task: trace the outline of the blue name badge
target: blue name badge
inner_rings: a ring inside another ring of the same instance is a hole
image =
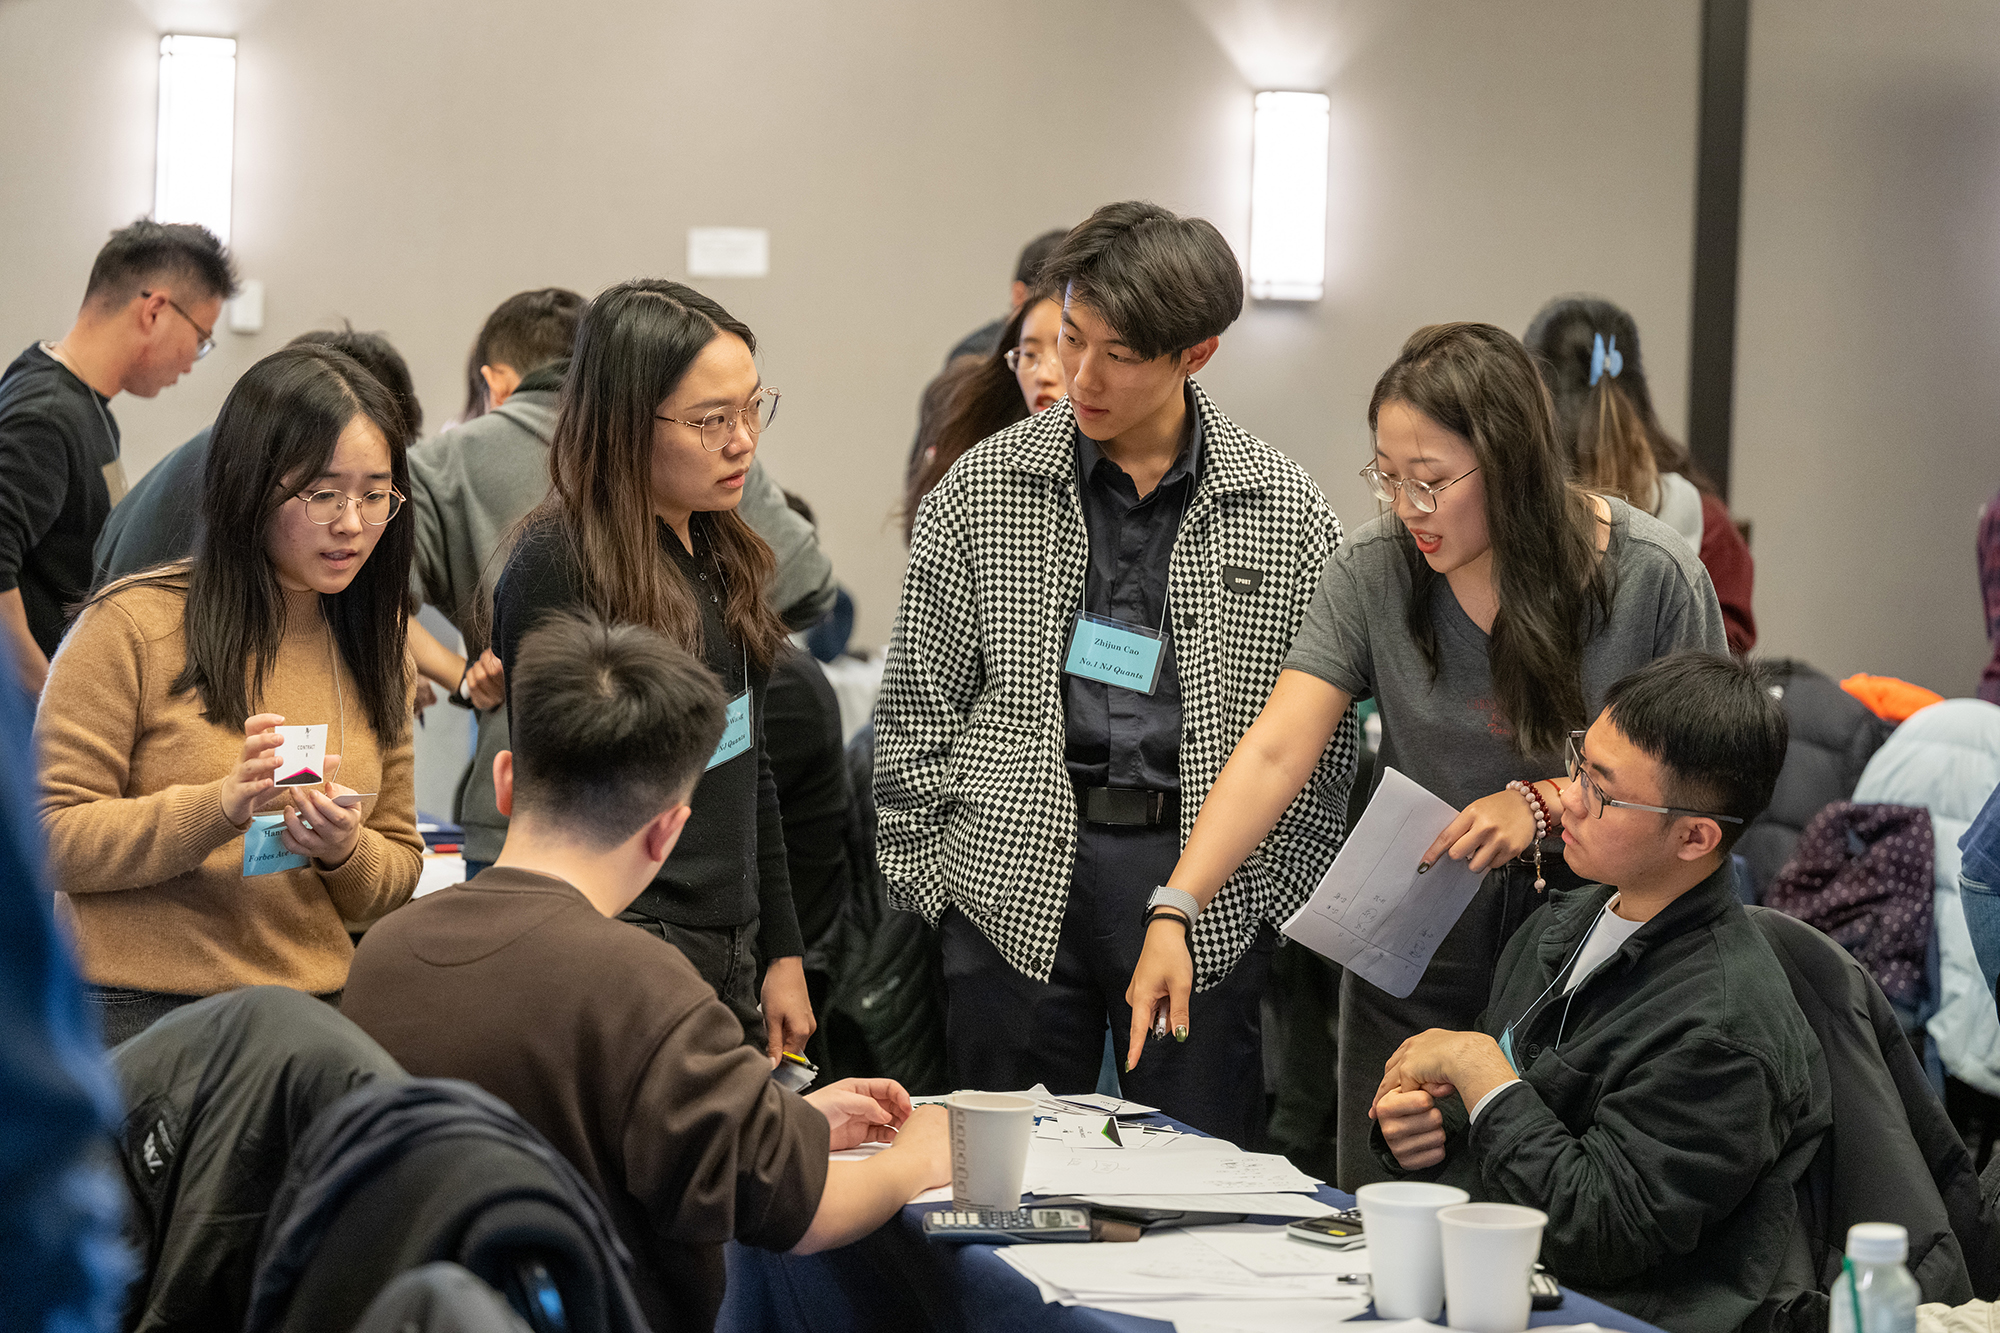
[[[1157,631],[1117,620],[1078,613],[1064,669],[1066,673],[1151,695],[1156,687],[1159,661],[1165,637]]]
[[[750,692],[747,690],[727,703],[725,729],[717,746],[705,769],[710,770],[739,756],[750,749],[752,739],[750,705]]]
[[[255,815],[244,837],[243,876],[248,877],[277,873],[306,867],[309,863],[309,857],[292,853],[286,849],[280,837],[283,826],[283,813]]]

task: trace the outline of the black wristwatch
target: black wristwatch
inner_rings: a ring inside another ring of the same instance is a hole
[[[468,665],[456,687],[445,698],[446,702],[463,709],[471,710],[475,708],[473,701],[464,693],[465,680],[469,676],[470,666]]]

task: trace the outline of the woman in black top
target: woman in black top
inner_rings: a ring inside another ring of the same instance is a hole
[[[755,335],[714,302],[682,284],[644,279],[614,286],[593,301],[582,319],[550,449],[552,494],[526,518],[496,590],[493,640],[510,675],[519,640],[550,610],[583,606],[610,620],[651,625],[683,644],[716,674],[732,702],[725,736],[693,795],[687,828],[654,882],[622,917],[678,946],[743,1022],[747,1040],[772,1054],[801,1050],[815,1025],[804,977],[801,940],[790,889],[775,788],[763,740],[765,686],[786,633],[764,597],[775,566],[771,550],[735,512],[762,428],[774,412],[779,392],[763,385],[754,359]]]

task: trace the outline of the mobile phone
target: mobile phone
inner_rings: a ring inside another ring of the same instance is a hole
[[[1532,1310],[1547,1310],[1559,1308],[1563,1301],[1561,1288],[1554,1278],[1542,1264],[1537,1261],[1531,1272],[1529,1282]]]
[[[364,800],[374,798],[378,793],[342,793],[331,797],[335,804],[344,808],[355,808]]]
[[[1293,1239],[1344,1249],[1357,1248],[1365,1243],[1364,1229],[1357,1210],[1348,1210],[1311,1218],[1296,1220],[1287,1225],[1286,1234]]]

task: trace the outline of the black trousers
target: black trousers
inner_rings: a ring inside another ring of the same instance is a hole
[[[1131,1012],[1124,997],[1143,942],[1142,920],[1146,898],[1170,873],[1181,852],[1177,829],[1081,824],[1067,908],[1049,982],[1039,982],[1016,970],[970,920],[953,908],[940,921],[950,1076],[955,1087],[1014,1091],[1041,1082],[1058,1095],[1088,1092],[1097,1086],[1108,1024],[1121,1065],[1127,1048]],[[1120,1075],[1123,1093],[1204,1131],[1247,1146],[1262,1143],[1264,1109],[1260,1006],[1276,937],[1267,924],[1222,982],[1191,997],[1188,1041],[1149,1040],[1138,1067]]]
[[[1339,1002],[1338,1080],[1338,1188],[1350,1192],[1362,1184],[1389,1179],[1389,1172],[1371,1150],[1368,1112],[1388,1061],[1404,1040],[1430,1028],[1471,1031],[1490,1000],[1498,958],[1514,932],[1547,899],[1533,889],[1534,867],[1514,860],[1489,871],[1462,915],[1440,945],[1411,995],[1399,1000],[1347,970],[1342,975]],[[1582,884],[1562,860],[1545,858],[1545,876],[1552,889],[1570,888]]]
[[[98,1015],[106,1049],[112,1047],[146,1030],[155,1022],[178,1009],[207,997],[85,983],[84,996],[88,1008]],[[335,991],[314,997],[338,1009],[342,991]]]
[[[758,921],[735,927],[699,927],[667,922],[629,910],[619,918],[637,926],[677,947],[743,1025],[745,1043],[764,1050],[766,1028],[761,1009],[762,969],[757,955]]]

